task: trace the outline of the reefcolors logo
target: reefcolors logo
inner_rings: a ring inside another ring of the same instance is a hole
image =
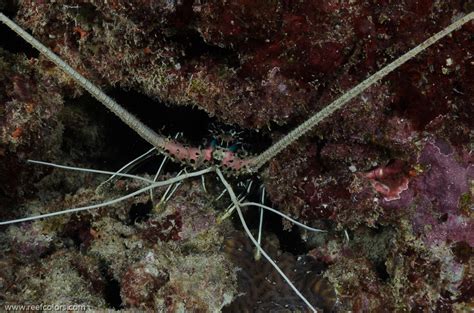
[[[89,306],[82,304],[46,304],[40,303],[42,304],[5,304],[4,307],[5,311],[13,311],[11,312],[18,311],[85,311],[90,310]]]

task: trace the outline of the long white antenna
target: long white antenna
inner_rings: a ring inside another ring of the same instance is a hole
[[[362,82],[357,85],[307,120],[278,141],[262,153],[253,159],[250,163],[250,171],[255,172],[266,163],[273,158],[288,146],[294,142],[336,111],[370,87],[409,60],[413,58],[433,44],[474,18],[474,11],[459,19],[441,31],[432,36],[417,46],[407,52],[400,57],[378,71]]]
[[[24,30],[14,22],[2,13],[0,11],[0,21],[2,22],[26,41],[52,62],[54,63],[77,83],[89,92],[94,97],[117,116],[140,136],[150,144],[159,149],[163,149],[166,142],[166,139],[161,136],[144,124],[136,117],[107,95],[100,89],[70,66],[54,53]]]
[[[238,199],[233,189],[223,175],[219,168],[216,168],[215,170],[221,181],[224,185],[230,197],[233,204],[237,211],[239,218],[244,229],[247,235],[260,253],[260,254],[264,256],[267,260],[274,268],[296,294],[307,306],[312,312],[317,313],[317,310],[313,306],[306,298],[296,287],[287,276],[280,268],[276,263],[263,249],[254,237],[250,231],[242,213],[241,208],[241,203]]]
[[[42,214],[28,217],[5,221],[0,221],[0,225],[6,225],[36,220],[43,218],[51,217],[66,214],[89,210],[106,206],[114,204],[133,197],[139,194],[146,192],[155,188],[169,185],[193,177],[198,177],[205,174],[216,171],[214,167],[210,167],[202,170],[184,174],[178,176],[164,181],[157,182],[153,182],[147,186],[131,193],[120,197],[115,199],[110,200],[100,203],[86,206],[82,207],[72,208],[59,211]]]

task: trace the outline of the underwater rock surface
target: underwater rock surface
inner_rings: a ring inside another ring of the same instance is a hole
[[[255,184],[264,184],[271,206],[309,225],[324,229],[328,233],[309,233],[279,219],[268,219],[263,244],[311,303],[325,312],[409,311],[414,312],[466,312],[473,310],[474,294],[474,104],[474,26],[471,22],[411,60],[277,156],[264,168]],[[265,136],[274,141],[378,69],[474,8],[472,1],[250,1],[111,1],[86,3],[51,1],[0,1],[0,9],[94,83],[117,98],[143,120],[182,118],[185,110],[196,119],[182,121],[196,134],[214,124],[252,133],[254,147],[240,142],[248,151],[263,151],[268,145],[258,136]],[[215,312],[295,312],[307,309],[264,259],[258,261],[237,220],[217,221],[230,202],[226,196],[217,200],[222,188],[214,178],[206,176],[206,191],[200,178],[183,182],[165,205],[158,205],[167,188],[156,189],[152,200],[147,193],[107,208],[0,228],[0,304],[83,304],[95,309]],[[105,179],[94,174],[63,171],[25,163],[29,158],[91,168],[115,170],[147,149],[146,145],[53,65],[30,48],[3,26],[0,30],[0,217],[1,221],[100,202],[145,187],[141,182],[120,178],[106,188],[96,189]],[[160,158],[134,170],[152,179]],[[160,179],[173,177],[181,168],[170,164]],[[248,219],[257,217],[250,207],[245,214]],[[173,127],[153,124],[158,132]],[[201,125],[200,113],[211,118]],[[196,139],[184,136],[183,140],[194,144]],[[197,144],[209,144],[210,138]]]

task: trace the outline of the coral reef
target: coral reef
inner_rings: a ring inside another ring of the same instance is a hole
[[[0,48],[0,129],[0,170],[2,174],[0,180],[0,197],[4,203],[10,201],[17,196],[28,194],[29,181],[39,177],[38,173],[25,168],[24,159],[36,157],[40,155],[52,159],[57,151],[61,141],[62,129],[58,116],[63,106],[63,100],[59,90],[53,80],[44,74],[50,67],[35,60],[29,60],[23,56],[13,54]]]
[[[471,293],[470,288],[472,281],[472,269],[467,261],[472,253],[472,249],[464,246],[465,252],[456,252],[453,245],[445,242],[435,247],[427,246],[419,236],[414,235],[411,227],[407,222],[398,224],[397,229],[387,226],[380,226],[375,231],[361,227],[352,232],[354,240],[348,243],[335,237],[330,239],[323,247],[314,249],[308,253],[315,258],[327,264],[328,268],[325,272],[325,276],[334,284],[341,301],[338,308],[341,312],[351,310],[357,312],[384,311],[402,311],[406,310],[423,311],[428,308],[443,312],[468,310],[470,305],[468,299]],[[463,261],[457,255],[463,255]]]
[[[271,265],[263,259],[255,260],[255,249],[246,238],[239,233],[235,233],[228,237],[224,246],[224,250],[238,267],[239,290],[244,291],[229,306],[225,307],[224,312],[282,312],[305,311],[306,306],[294,293],[283,279],[279,276]],[[312,304],[316,308],[325,312],[330,312],[336,304],[336,294],[332,286],[322,275],[323,267],[309,257],[303,257],[297,258],[289,253],[280,253],[278,240],[273,236],[265,236],[264,248],[295,284],[295,285]]]
[[[305,241],[279,245],[272,235],[266,235],[265,246],[311,303],[327,312],[409,311],[414,312],[460,312],[473,310],[474,288],[474,245],[473,84],[474,27],[472,21],[390,75],[272,160],[259,176],[274,207],[312,226],[327,229],[327,234],[299,233]],[[373,72],[473,8],[472,1],[283,1],[131,1],[82,2],[63,0],[51,2],[25,0],[0,2],[0,8],[85,76],[115,96],[126,92],[124,105],[147,123],[159,118],[167,105],[180,120],[183,111],[190,111],[197,121],[198,109],[211,117],[213,122],[244,128],[255,136],[249,151],[261,151],[267,147],[257,139],[260,133],[275,140]],[[305,311],[304,305],[264,260],[255,261],[252,248],[231,222],[217,223],[217,216],[227,203],[214,201],[221,190],[216,182],[206,177],[207,194],[198,179],[184,182],[165,205],[153,205],[148,194],[96,211],[0,228],[0,303],[84,304],[94,309],[133,309],[163,311]],[[1,221],[98,202],[143,187],[139,182],[118,179],[108,188],[95,191],[102,179],[95,175],[52,170],[24,163],[31,158],[113,170],[146,148],[87,96],[72,80],[5,30],[0,27],[0,215]],[[276,225],[267,226],[282,239],[291,225]],[[201,134],[196,121],[184,121],[197,134]],[[155,190],[154,199],[160,199],[164,190]],[[145,164],[138,172],[152,172]],[[287,246],[301,246],[291,254]],[[170,165],[167,173],[179,171]]]
[[[106,302],[100,295],[90,291],[90,281],[81,276],[74,264],[81,256],[73,251],[62,250],[41,259],[42,262],[37,262],[33,265],[27,266],[20,266],[10,259],[3,259],[4,270],[2,274],[4,281],[2,287],[2,303],[11,304],[37,304],[44,303],[50,305],[69,305],[74,304],[89,307],[102,308],[106,307]]]
[[[200,181],[184,183],[167,205],[164,213],[158,208],[146,210],[134,218],[136,207],[151,205],[147,201],[149,196],[139,197],[108,209],[103,209],[93,214],[88,213],[12,226],[2,236],[3,247],[2,258],[5,270],[2,275],[2,303],[82,304],[95,309],[114,308],[141,309],[165,311],[199,310],[205,312],[216,312],[232,300],[236,292],[234,285],[236,279],[231,263],[220,250],[224,235],[232,229],[228,222],[219,224],[210,216],[215,216],[209,197],[197,188]],[[102,200],[112,196],[112,191],[99,196],[91,189],[83,189],[67,200],[46,202],[41,208],[37,202],[24,210],[29,214],[33,211],[54,211],[67,204]],[[175,235],[170,237],[170,216],[180,216],[187,225],[176,223],[172,231]],[[117,185],[127,190],[137,188],[137,183],[122,181]],[[162,221],[159,228],[156,221]],[[192,219],[199,216],[193,224]]]

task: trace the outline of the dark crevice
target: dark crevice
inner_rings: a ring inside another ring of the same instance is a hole
[[[120,103],[121,103],[147,125],[159,133],[166,136],[173,138],[179,133],[183,134],[178,140],[193,146],[207,146],[211,144],[213,140],[222,135],[224,137],[234,137],[234,139],[230,139],[230,145],[236,144],[240,148],[251,153],[259,152],[271,144],[270,138],[264,134],[248,130],[242,129],[235,125],[228,125],[220,123],[216,118],[211,117],[204,111],[196,107],[170,105],[158,102],[144,95],[134,91],[125,91],[121,89],[114,89],[108,93]]]
[[[448,219],[449,217],[448,213],[444,213],[446,214],[441,215],[438,219],[439,224],[445,223]]]
[[[119,310],[123,308],[122,302],[120,294],[121,289],[120,288],[120,283],[111,275],[109,267],[104,260],[100,265],[100,271],[102,275],[105,279],[106,283],[104,290],[104,298],[108,305],[110,307],[116,310]]]
[[[21,38],[4,24],[0,22],[0,47],[10,52],[15,54],[19,53],[23,53],[29,58],[36,58],[39,56],[39,52]],[[4,6],[0,5],[1,12],[11,19],[15,21],[15,17],[18,9],[16,5],[11,1],[6,1],[6,4]]]
[[[302,238],[298,227],[294,226],[289,230],[284,230],[283,220],[280,216],[271,212],[264,210],[263,227],[263,232],[262,241],[265,241],[265,233],[272,233],[276,235],[279,240],[281,251],[290,253],[296,256],[306,254],[308,251],[308,246]],[[245,219],[255,238],[257,237],[260,218],[260,210],[257,208],[247,208],[244,213]],[[261,194],[260,183],[256,177],[254,177],[253,187],[251,191],[246,197],[246,201],[261,203]],[[242,228],[239,218],[238,218],[235,213],[234,220],[235,227],[238,229]],[[272,207],[272,204],[268,202],[268,199],[265,199],[265,205]]]
[[[149,219],[151,212],[153,208],[153,204],[150,200],[146,203],[141,203],[133,204],[129,212],[129,225],[133,225],[137,223],[141,223]]]
[[[66,101],[67,106],[73,111],[72,117],[64,121],[65,128],[64,133],[63,151],[73,156],[85,157],[90,161],[97,164],[103,169],[111,170],[120,168],[131,160],[149,150],[151,146],[126,125],[122,121],[89,95],[85,95],[79,98]],[[107,92],[110,96],[129,110],[148,126],[157,132],[173,138],[179,132],[184,132],[183,136],[188,142],[193,144],[199,141],[205,134],[210,120],[204,112],[186,107],[169,107],[144,96],[136,92],[116,89]],[[156,171],[157,166],[156,157],[151,157],[149,162],[143,162],[139,171],[151,172]],[[76,120],[74,111],[79,111],[82,121]],[[76,153],[69,152],[76,149]],[[99,139],[93,138],[98,135]]]
[[[468,264],[470,260],[471,256],[473,256],[474,254],[474,247],[471,247],[467,242],[463,241],[459,242],[457,242],[452,245],[451,250],[456,259],[456,261],[462,264]]]
[[[378,275],[378,276],[382,281],[387,282],[390,277],[389,272],[388,274],[386,266],[384,262],[379,262],[375,264],[375,270]]]
[[[156,131],[168,136],[173,137],[179,132],[183,132],[183,138],[194,144],[198,143],[208,135],[207,131],[212,120],[205,112],[194,107],[188,106],[171,106],[161,102],[158,102],[146,96],[135,91],[126,91],[122,89],[114,89],[107,91],[109,95],[120,103],[147,125]]]
[[[237,152],[243,152],[254,154],[263,150],[272,143],[268,137],[262,134],[219,123],[215,118],[210,118],[204,111],[188,106],[167,106],[135,91],[126,91],[119,89],[113,89],[106,92],[113,98],[141,120],[145,124],[160,134],[173,139],[178,133],[182,133],[178,140],[186,145],[206,147],[214,143],[221,134],[235,134],[235,143],[230,140],[230,145],[235,145]],[[117,117],[109,111],[88,94],[76,99],[65,101],[71,110],[78,110],[79,106],[89,118],[87,127],[82,126],[73,118],[65,121],[63,152],[83,157],[80,152],[89,151],[86,156],[91,161],[100,164],[101,168],[110,170],[117,169],[128,162],[151,148],[149,144],[143,140]],[[158,167],[161,160],[155,156],[144,162],[139,166],[141,172],[153,173]],[[95,127],[100,133],[102,140],[95,140],[88,132]],[[168,169],[173,171],[179,169],[180,165],[168,163]],[[78,153],[68,153],[74,148]]]
[[[374,235],[379,235],[383,233],[383,232],[387,230],[386,228],[379,223],[376,223],[373,225],[374,226],[369,228],[370,233]]]
[[[228,67],[236,69],[240,67],[240,61],[237,53],[229,49],[207,44],[196,30],[191,29],[187,29],[186,32],[176,34],[169,38],[180,45],[184,48],[185,55],[178,62],[184,65],[189,62],[197,59],[203,56],[209,56],[219,63],[225,64]]]

